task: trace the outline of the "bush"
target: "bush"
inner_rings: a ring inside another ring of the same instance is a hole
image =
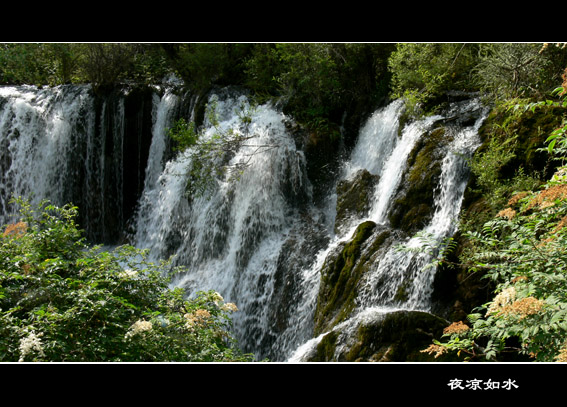
[[[462,258],[464,264],[470,266],[472,271],[481,271],[497,285],[494,298],[469,315],[467,323],[460,321],[451,325],[445,332],[445,342],[437,341],[425,351],[439,355],[450,350],[463,354],[470,360],[498,360],[508,353],[528,357],[536,361],[567,361],[567,256],[565,250],[567,246],[567,166],[561,166],[538,192],[524,191],[516,193],[502,210],[479,231],[468,232],[467,235],[475,248]],[[548,137],[548,150],[561,160],[565,159],[567,140],[567,121],[564,117],[563,124]],[[551,105],[566,106],[565,102],[550,102],[532,103],[525,108],[534,110],[539,107]],[[556,90],[565,92],[565,86]]]
[[[212,362],[221,361],[252,361],[252,356],[240,352],[229,332],[231,325],[230,314],[236,310],[235,304],[225,303],[220,295],[214,291],[198,293],[194,299],[188,299],[181,288],[168,288],[169,280],[167,276],[180,271],[164,261],[157,265],[146,260],[145,252],[129,246],[123,246],[111,251],[105,251],[98,247],[87,247],[75,222],[78,208],[68,205],[58,208],[45,202],[35,209],[23,200],[18,200],[22,216],[19,222],[7,226],[0,238],[0,361],[58,361],[107,362],[196,361]]]

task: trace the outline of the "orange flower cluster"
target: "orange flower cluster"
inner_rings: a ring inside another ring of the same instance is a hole
[[[557,199],[567,199],[567,184],[561,184],[549,188],[542,191],[533,198],[529,203],[527,209],[530,209],[536,206],[542,209],[549,207],[554,205]]]
[[[524,191],[516,194],[508,201],[508,205],[510,206],[514,206],[518,201],[524,198],[529,195],[530,195],[531,192]]]
[[[497,215],[499,217],[505,217],[509,219],[510,220],[514,218],[516,214],[516,211],[510,208],[506,208],[506,209],[500,211]]]
[[[457,334],[465,332],[469,330],[470,328],[465,324],[461,321],[459,321],[453,323],[444,329],[444,334]]]
[[[544,301],[537,299],[533,297],[528,297],[515,301],[511,305],[506,306],[502,309],[502,313],[507,314],[514,314],[519,315],[522,319],[526,316],[534,314],[538,312],[542,309],[544,305]]]
[[[434,358],[438,358],[440,356],[445,353],[447,353],[447,348],[441,345],[433,344],[432,344],[427,348],[419,352],[423,353],[434,354]]]
[[[3,236],[6,237],[8,236],[19,237],[23,236],[27,231],[27,227],[28,227],[27,223],[23,222],[19,222],[17,223],[8,225],[3,233]]]
[[[537,299],[533,297],[526,297],[501,306],[491,312],[491,313],[495,314],[504,315],[514,315],[518,316],[522,319],[529,315],[535,314],[543,309],[545,303],[541,300]]]

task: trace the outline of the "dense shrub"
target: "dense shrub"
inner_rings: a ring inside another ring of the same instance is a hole
[[[126,361],[251,361],[253,356],[243,354],[236,348],[234,339],[230,335],[230,314],[236,310],[236,305],[226,302],[214,291],[198,293],[195,298],[188,299],[181,288],[169,288],[168,275],[178,271],[165,262],[156,265],[145,260],[145,252],[126,246],[110,251],[89,247],[85,244],[75,223],[77,209],[72,206],[56,207],[43,202],[37,209],[20,200],[22,218],[17,222],[6,226],[0,237],[0,361],[77,361],[88,362],[107,361],[111,362]]]
[[[477,231],[466,232],[472,247],[462,254],[462,263],[474,271],[479,271],[496,284],[495,296],[492,300],[476,309],[468,316],[468,320],[456,322],[445,330],[445,342],[435,341],[427,351],[439,355],[449,351],[456,351],[470,360],[501,360],[508,353],[524,356],[536,361],[567,361],[567,256],[565,250],[567,242],[567,167],[563,164],[540,189],[535,191],[517,191],[497,215]],[[567,133],[567,121],[564,116],[563,124],[548,136],[548,151],[563,163],[566,157]],[[532,110],[549,105],[565,107],[567,102],[550,101],[529,104],[525,107]],[[567,89],[567,81],[559,90],[564,94]]]

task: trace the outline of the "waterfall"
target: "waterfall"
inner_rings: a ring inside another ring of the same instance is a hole
[[[79,206],[80,220],[91,242],[117,244],[128,237],[136,247],[147,249],[154,260],[170,258],[188,271],[176,276],[171,285],[184,287],[189,294],[212,288],[239,307],[233,318],[234,335],[245,351],[276,361],[301,359],[301,355],[316,345],[318,338],[313,338],[313,316],[321,283],[321,270],[327,259],[350,238],[359,224],[370,220],[382,228],[391,228],[389,217],[397,194],[404,185],[409,157],[425,136],[436,125],[461,114],[459,109],[400,125],[405,104],[400,99],[373,113],[362,127],[357,142],[337,181],[351,179],[362,168],[377,177],[368,211],[337,232],[327,223],[335,217],[334,191],[329,191],[330,201],[321,207],[314,204],[304,153],[286,125],[291,120],[270,103],[254,107],[243,94],[224,89],[208,95],[209,108],[215,107],[218,123],[203,121],[203,139],[212,138],[220,132],[244,132],[254,136],[220,163],[229,166],[247,162],[243,172],[235,176],[216,177],[213,187],[202,196],[187,196],[188,170],[193,164],[192,149],[172,155],[166,130],[180,117],[194,121],[198,98],[181,94],[167,86],[140,93],[123,90],[104,97],[94,95],[89,86],[65,86],[39,89],[31,86],[0,87],[0,221],[8,224],[15,209],[7,203],[13,194],[32,198],[32,203],[46,198],[59,205],[71,202]],[[421,253],[400,252],[393,243],[371,266],[361,282],[354,315],[340,325],[344,327],[354,326],[360,321],[397,308],[429,310],[434,268],[422,271],[431,258]],[[438,241],[453,235],[468,175],[466,160],[477,148],[480,118],[473,124],[446,124],[448,144],[444,149],[438,185],[434,188],[433,214],[421,232]],[[396,243],[416,248],[421,244],[417,237],[401,237]],[[407,292],[404,301],[394,298],[402,285]],[[479,106],[471,105],[454,107],[468,111]],[[243,108],[250,121],[242,121]]]
[[[146,100],[147,94],[127,89],[119,89],[110,94],[103,96],[93,94],[90,85],[67,85],[55,87],[15,86],[0,87],[0,221],[7,224],[17,209],[8,203],[13,196],[21,196],[29,199],[33,205],[42,200],[48,200],[57,206],[71,203],[79,207],[79,224],[85,229],[87,238],[94,243],[115,244],[125,236],[125,229],[135,207],[143,185],[149,146],[152,131],[149,124],[155,121],[152,115],[153,104],[158,101]],[[152,160],[159,155],[154,153]]]
[[[255,136],[239,149],[228,164],[234,164],[245,160],[248,166],[239,177],[218,179],[213,190],[204,195],[186,199],[187,169],[192,165],[191,150],[187,150],[165,164],[161,172],[146,177],[157,181],[146,185],[138,215],[135,242],[138,247],[149,249],[152,256],[157,259],[173,255],[175,264],[186,266],[188,272],[177,276],[173,284],[184,287],[190,292],[213,289],[220,293],[227,301],[235,302],[240,309],[233,321],[239,342],[248,349],[263,353],[262,344],[268,341],[271,310],[277,272],[278,264],[284,245],[297,221],[297,200],[310,193],[310,186],[305,173],[305,157],[286,130],[282,114],[267,104],[253,110],[248,132]],[[250,109],[247,99],[241,96],[220,97],[214,94],[208,104],[215,105],[219,125],[205,123],[204,138],[213,137],[216,132],[243,131],[238,115],[240,108]],[[260,152],[256,151],[257,146],[270,146]]]
[[[60,204],[68,197],[68,178],[73,169],[68,158],[73,149],[75,140],[71,136],[71,130],[81,122],[89,122],[92,118],[89,113],[93,110],[86,95],[87,88],[61,88],[54,90],[38,90],[34,87],[4,87],[0,88],[0,163],[1,168],[0,179],[0,221],[7,223],[12,210],[8,202],[13,195],[31,197],[33,204],[44,198]],[[85,138],[90,134],[83,134]]]
[[[456,232],[461,205],[469,174],[467,162],[479,145],[478,130],[484,119],[483,115],[470,127],[447,127],[451,134],[446,137],[454,139],[449,145],[442,160],[440,180],[434,195],[434,212],[430,223],[421,231],[420,236],[411,237],[403,244],[410,249],[417,249],[424,246],[423,238],[429,239],[429,243],[440,245],[444,239],[449,238]],[[430,301],[433,279],[435,275],[435,267],[425,267],[432,259],[426,251],[413,253],[401,250],[397,247],[392,247],[385,255],[370,276],[359,302],[365,306],[377,305],[382,306],[401,307],[414,310],[430,311]],[[391,191],[400,180],[400,174],[404,169],[404,158],[399,158],[392,155],[398,168],[386,168],[396,175],[385,174],[378,187],[371,215],[371,219],[378,223],[383,223],[388,206],[384,203],[390,199]],[[416,133],[409,137],[408,146],[404,147],[404,153],[408,150],[411,141],[415,141],[415,134],[423,134],[423,130],[441,117],[434,116],[419,124],[420,131],[416,132],[416,124],[407,127],[406,133]],[[409,282],[409,291],[407,300],[402,303],[394,299],[397,289]],[[380,281],[380,290],[375,289]],[[388,184],[383,186],[384,181]]]
[[[393,244],[372,263],[363,279],[356,301],[357,307],[350,317],[333,328],[338,334],[335,355],[340,354],[360,324],[381,320],[385,314],[399,310],[431,310],[432,286],[436,268],[429,264],[432,260],[431,254],[418,249],[425,246],[422,237],[427,237],[435,244],[442,244],[443,239],[451,237],[456,231],[461,205],[469,174],[467,162],[481,142],[477,133],[487,113],[478,100],[457,104],[443,115],[430,116],[407,124],[399,136],[399,124],[403,109],[403,102],[398,100],[373,114],[361,130],[357,143],[344,167],[343,180],[352,177],[358,169],[363,168],[380,177],[367,216],[351,220],[351,227],[344,232],[335,236],[330,245],[321,252],[315,267],[321,269],[326,258],[335,255],[334,250],[344,242],[349,241],[358,225],[369,220],[384,227],[389,227],[388,214],[392,207],[392,196],[399,187],[407,167],[408,156],[417,143],[435,123],[476,110],[483,110],[472,125],[447,125],[447,138],[452,140],[445,148],[445,153],[441,161],[441,173],[439,182],[434,192],[434,212],[429,224],[424,227],[419,235],[401,239],[397,244]],[[290,354],[287,361],[300,362],[310,355],[328,331],[303,343]],[[402,288],[405,292],[404,299],[400,300],[397,295]],[[401,245],[412,250],[400,250]]]

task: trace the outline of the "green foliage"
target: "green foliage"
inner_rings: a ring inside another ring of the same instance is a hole
[[[553,161],[558,157],[550,156],[541,147],[547,137],[549,142],[560,129],[552,130],[561,123],[561,116],[565,111],[563,106],[564,102],[556,102],[546,101],[530,103],[524,100],[513,99],[505,102],[500,102],[495,105],[481,130],[484,142],[469,162],[473,175],[474,183],[472,191],[482,195],[489,208],[492,212],[497,211],[515,192],[527,190],[536,190],[543,182],[545,173],[548,177],[554,166]],[[546,135],[551,132],[550,138]]]
[[[405,43],[398,44],[396,49],[389,58],[388,65],[392,75],[392,97],[397,98],[403,97],[407,99],[410,105],[417,113],[417,106],[426,103],[438,97],[448,90],[475,90],[469,75],[471,67],[475,65],[478,45],[470,44],[447,43],[441,44]]]
[[[159,81],[173,71],[169,65],[164,50],[155,44],[84,43],[14,43],[0,45],[0,84],[11,84],[56,85],[72,83],[92,83],[95,88],[99,88],[113,85],[122,81],[135,81],[145,83],[153,83]]]
[[[563,166],[537,191],[519,192],[510,199],[506,208],[502,210],[479,230],[464,232],[474,246],[462,259],[474,271],[480,271],[497,285],[495,298],[470,313],[467,324],[461,322],[454,324],[445,331],[445,342],[437,341],[427,351],[439,354],[448,351],[457,351],[469,360],[498,360],[509,352],[531,358],[536,361],[567,361],[567,257],[565,251],[567,243],[567,168]],[[548,138],[548,151],[563,159],[566,133],[565,124]],[[548,104],[539,102],[522,106],[526,110],[533,110]]]
[[[169,64],[179,77],[183,79],[188,87],[198,92],[205,91],[214,84],[222,86],[242,84],[244,78],[244,62],[248,56],[253,45],[249,44],[229,43],[190,43],[188,44],[165,44]]]
[[[84,362],[155,361],[251,361],[252,357],[238,351],[234,339],[228,334],[231,327],[230,314],[237,310],[233,304],[225,303],[220,295],[212,291],[198,293],[194,299],[188,299],[181,288],[169,288],[169,275],[181,271],[166,262],[157,264],[147,261],[145,252],[125,245],[112,251],[88,247],[83,240],[75,222],[78,210],[72,206],[56,207],[45,202],[35,209],[23,200],[18,200],[22,216],[20,222],[7,226],[0,238],[0,361],[80,361]]]
[[[508,180],[503,180],[501,174],[501,169],[509,163],[517,155],[514,153],[517,136],[513,135],[501,137],[491,137],[484,146],[483,150],[474,156],[470,161],[471,170],[474,175],[479,191],[483,193],[489,205],[496,207],[502,203],[502,199],[506,198],[510,185]]]
[[[45,44],[2,44],[0,47],[0,83],[5,84],[41,84],[51,82],[52,62],[46,59],[47,52]]]
[[[554,87],[562,70],[567,62],[567,50],[556,47],[543,52],[542,44],[524,43],[498,43],[494,44],[483,44],[480,48],[478,64],[474,68],[474,75],[475,81],[481,89],[499,99],[507,99],[519,97],[541,97]]]
[[[555,154],[555,159],[563,161],[567,158],[567,119],[564,118],[561,126],[555,129],[546,140],[548,144],[547,151],[551,154]],[[525,111],[529,110],[533,112],[537,109],[544,107],[554,107],[567,108],[567,100],[560,101],[546,100],[545,101],[535,102],[527,104],[523,107]],[[557,95],[562,96],[567,94],[567,69],[566,69],[564,85],[555,89],[552,93],[552,95]],[[515,107],[519,108],[520,106]]]
[[[387,59],[394,46],[390,44],[294,44],[276,44],[273,52],[277,57],[281,66],[277,72],[276,80],[280,94],[286,102],[286,108],[300,123],[304,123],[311,129],[326,134],[338,131],[345,108],[349,108],[358,113],[368,107],[376,104],[380,97],[386,97],[388,76]]]

